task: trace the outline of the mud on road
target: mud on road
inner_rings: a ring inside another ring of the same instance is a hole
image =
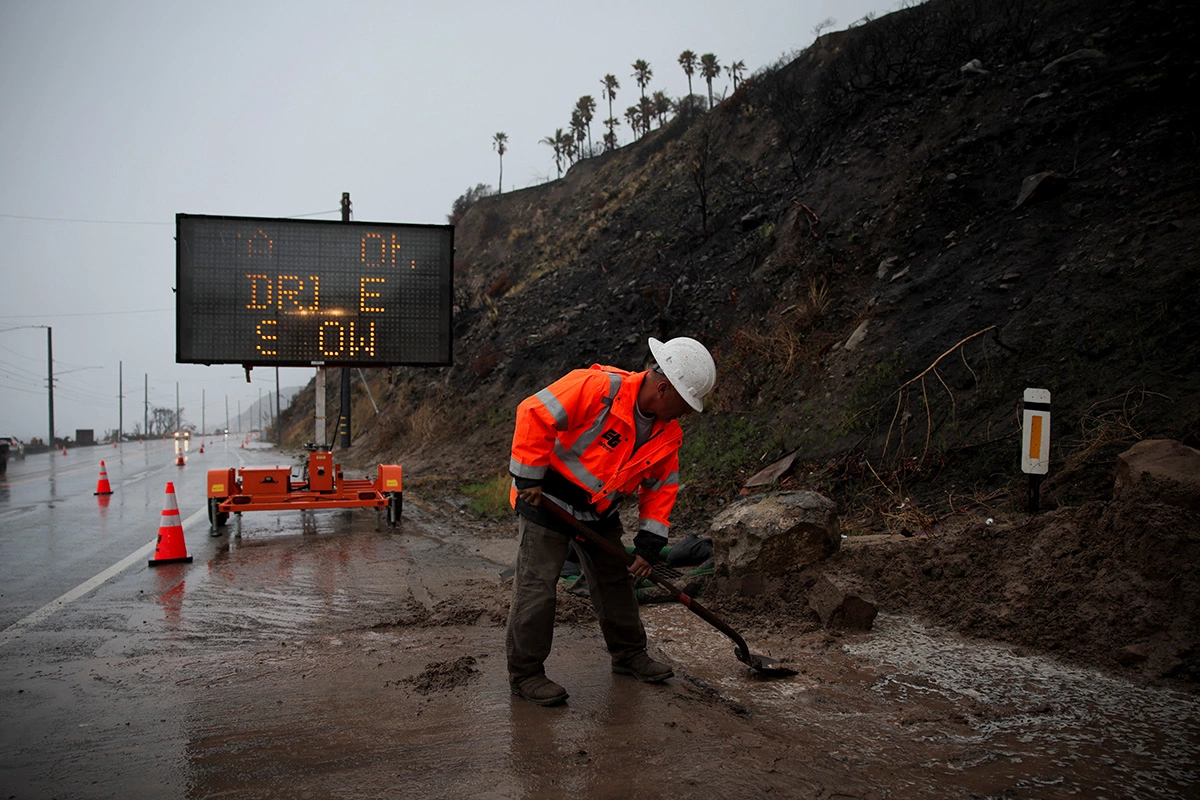
[[[611,674],[588,603],[564,592],[549,674],[572,694],[565,707],[538,708],[509,694],[502,655],[509,586],[500,577],[515,557],[515,525],[478,522],[449,503],[406,498],[403,524],[391,532],[368,512],[247,516],[222,537],[190,542],[196,563],[152,571],[136,569],[0,651],[0,694],[5,712],[0,779],[10,797],[411,797],[532,798],[572,796],[639,798],[1194,797],[1200,784],[1200,700],[1177,687],[1130,682],[1100,671],[1060,663],[1010,645],[971,640],[911,617],[881,612],[872,631],[848,636],[816,630],[795,620],[736,614],[736,624],[754,649],[801,671],[786,680],[759,679],[734,658],[733,644],[675,603],[643,606],[654,653],[674,663],[677,678],[659,686]]]

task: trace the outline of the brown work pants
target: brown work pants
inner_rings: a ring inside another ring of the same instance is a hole
[[[507,625],[506,652],[510,681],[544,673],[544,662],[551,651],[555,619],[557,582],[568,552],[569,538],[519,516],[519,545],[511,606]],[[614,663],[626,662],[645,650],[647,641],[634,590],[635,578],[618,559],[596,547],[579,543],[576,549],[606,644]],[[621,530],[617,529],[609,537],[620,543]]]

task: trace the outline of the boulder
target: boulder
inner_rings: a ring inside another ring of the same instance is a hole
[[[852,352],[860,347],[865,339],[870,321],[869,319],[861,322],[846,341],[842,347],[847,351]]]
[[[1045,74],[1050,74],[1070,68],[1085,68],[1104,63],[1108,57],[1102,52],[1094,49],[1086,48],[1072,52],[1045,65],[1041,71]]]
[[[1152,439],[1139,442],[1118,456],[1115,472],[1114,498],[1127,498],[1133,495],[1153,497],[1157,501],[1195,511],[1200,511],[1200,451],[1174,440]]]
[[[989,71],[984,68],[982,62],[977,58],[969,61],[960,67],[960,73],[969,74],[988,75]]]
[[[710,527],[716,566],[720,573],[731,578],[746,578],[739,582],[750,587],[760,582],[760,576],[778,576],[798,570],[829,557],[840,548],[841,536],[835,502],[816,493],[805,491],[788,491],[749,496],[734,503],[715,518]]]
[[[768,220],[768,215],[762,206],[757,206],[741,217],[735,225],[735,229],[739,232],[747,232],[760,226]]]
[[[809,606],[816,612],[822,623],[827,628],[836,627],[857,630],[870,630],[878,611],[874,599],[853,580],[838,576],[822,575],[818,579],[808,595]]]
[[[1028,176],[1024,179],[1013,210],[1018,209],[1027,204],[1052,197],[1065,191],[1069,182],[1066,176],[1053,172],[1043,172]]]

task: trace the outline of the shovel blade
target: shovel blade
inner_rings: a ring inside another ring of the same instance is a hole
[[[767,677],[786,677],[798,674],[796,670],[779,665],[770,658],[748,652],[744,654],[739,650],[737,654],[739,660],[745,663],[758,674]]]

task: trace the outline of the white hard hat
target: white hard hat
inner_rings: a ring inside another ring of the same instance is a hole
[[[689,405],[697,411],[703,411],[703,398],[710,393],[715,384],[716,376],[715,364],[709,351],[697,340],[687,337],[676,337],[664,343],[652,337],[649,341],[649,347],[661,373],[666,376],[672,385]]]

